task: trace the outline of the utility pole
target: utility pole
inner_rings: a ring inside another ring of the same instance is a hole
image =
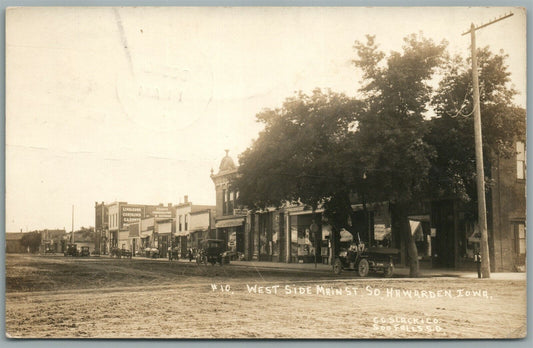
[[[471,37],[471,50],[473,89],[475,146],[476,164],[476,180],[478,203],[478,223],[481,234],[481,274],[483,278],[490,278],[490,263],[488,241],[486,209],[483,158],[481,119],[478,74],[475,31],[512,16],[513,12],[496,19],[477,27],[472,23],[469,31],[462,34],[463,35],[470,33]]]
[[[71,220],[72,224],[71,235],[71,243],[74,243],[74,205],[72,205],[72,216]]]

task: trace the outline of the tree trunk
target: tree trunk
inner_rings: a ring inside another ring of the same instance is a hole
[[[407,204],[403,203],[396,203],[391,205],[391,209],[392,225],[393,232],[398,231],[395,235],[400,235],[405,242],[407,246],[407,252],[408,260],[410,271],[410,277],[419,277],[419,269],[418,254],[416,244],[410,229],[408,214]]]

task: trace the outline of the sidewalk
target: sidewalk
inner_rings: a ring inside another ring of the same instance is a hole
[[[260,269],[274,269],[292,271],[314,272],[328,274],[333,274],[332,266],[320,263],[315,264],[313,263],[289,263],[262,261],[231,261],[229,266],[246,267],[254,267]],[[465,278],[478,279],[477,271],[447,269],[435,268],[430,268],[420,267],[420,278],[446,277],[457,278]],[[490,279],[503,280],[526,280],[527,272],[492,272]],[[409,268],[395,265],[393,278],[409,278]],[[172,262],[189,263],[189,260],[183,259],[169,261],[165,258],[150,259],[137,256],[132,259]],[[355,277],[355,272],[351,271],[343,271],[340,275],[347,275],[351,274]],[[192,263],[196,263],[193,259]]]
[[[297,271],[297,270],[315,272],[324,272],[333,273],[331,265],[317,264],[315,269],[315,263],[286,263],[259,261],[231,261],[231,265],[247,267],[282,269]],[[475,271],[444,269],[430,269],[420,268],[420,278],[429,277],[449,277],[470,278],[477,279],[477,272]],[[507,280],[526,280],[526,273],[516,272],[493,272],[490,279]],[[407,278],[409,277],[409,268],[395,266],[394,277]],[[340,274],[349,274],[350,271],[344,271]]]

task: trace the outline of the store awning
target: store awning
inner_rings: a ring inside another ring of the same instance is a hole
[[[243,225],[244,221],[244,218],[239,218],[235,219],[231,219],[218,221],[216,223],[216,228],[220,228],[235,227]]]
[[[175,233],[175,236],[188,236],[190,233],[190,231],[179,231]]]
[[[140,232],[140,236],[141,238],[145,238],[151,236],[153,233],[154,232],[150,230],[148,231],[142,231]]]

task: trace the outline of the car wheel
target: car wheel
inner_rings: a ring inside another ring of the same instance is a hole
[[[362,259],[359,261],[358,268],[358,273],[360,277],[365,277],[368,275],[369,271],[369,264],[367,260],[366,259]]]
[[[342,264],[339,258],[335,259],[333,266],[333,270],[334,274],[339,275],[341,273],[342,269]]]
[[[394,267],[391,263],[390,265],[386,266],[384,270],[384,277],[386,278],[391,278],[394,272]]]

